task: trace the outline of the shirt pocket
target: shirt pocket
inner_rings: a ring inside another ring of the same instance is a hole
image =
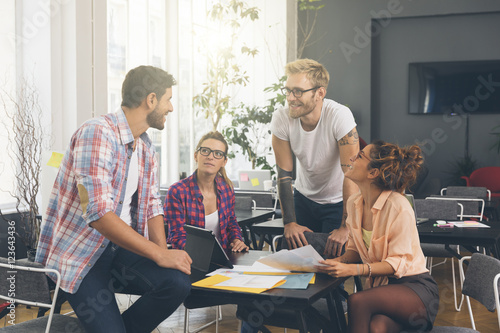
[[[387,235],[383,235],[377,238],[372,238],[369,249],[368,254],[369,258],[371,262],[379,262],[386,258],[387,258],[388,251],[387,246]]]

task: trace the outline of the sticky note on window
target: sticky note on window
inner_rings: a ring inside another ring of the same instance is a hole
[[[52,154],[48,162],[47,163],[48,166],[53,166],[51,167],[59,168],[60,165],[63,158],[64,154],[59,153],[55,152],[52,152]]]
[[[249,179],[248,174],[244,173],[243,173],[241,174],[240,175],[240,181],[248,181]]]
[[[252,186],[257,186],[261,183],[259,183],[259,179],[258,178],[254,178],[250,180],[252,181],[251,182]]]

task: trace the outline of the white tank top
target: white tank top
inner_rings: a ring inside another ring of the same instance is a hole
[[[221,239],[220,234],[220,226],[218,214],[218,210],[217,210],[213,213],[205,216],[205,229],[210,230],[212,230],[216,236],[219,240]]]
[[[132,222],[131,214],[130,209],[131,211],[131,204],[132,198],[134,194],[138,188],[138,162],[137,149],[135,149],[131,157],[130,164],[127,177],[127,183],[125,195],[123,202],[123,205],[120,217],[124,222],[131,226]]]

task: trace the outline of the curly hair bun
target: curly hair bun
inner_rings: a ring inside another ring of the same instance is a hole
[[[380,170],[380,177],[374,180],[374,184],[378,187],[384,190],[390,190],[402,193],[405,189],[414,184],[421,169],[423,162],[422,152],[420,147],[415,145],[404,147],[382,141],[375,141],[370,153],[371,161],[368,168],[375,168]]]

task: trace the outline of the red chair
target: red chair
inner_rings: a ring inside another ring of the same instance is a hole
[[[463,176],[461,178],[466,180],[466,186],[485,187],[491,191],[491,197],[500,198],[500,167],[484,167],[473,171],[469,177]]]

